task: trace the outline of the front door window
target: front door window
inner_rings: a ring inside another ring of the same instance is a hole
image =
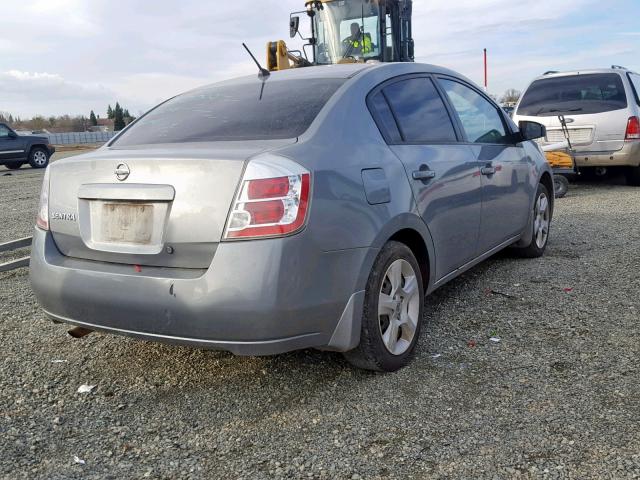
[[[440,83],[444,89],[459,117],[469,142],[484,144],[507,144],[509,138],[503,121],[496,107],[481,95],[470,88],[458,82],[440,78]]]

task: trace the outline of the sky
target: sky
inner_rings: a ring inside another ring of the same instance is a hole
[[[27,118],[36,115],[89,114],[90,109],[105,117],[107,105],[118,101],[135,114],[142,113],[167,98],[195,87],[255,72],[256,68],[240,45],[245,41],[262,61],[268,40],[288,39],[288,13],[304,9],[304,0],[213,0],[21,0],[6,3],[0,18],[0,111]],[[533,78],[548,70],[570,70],[621,65],[640,72],[640,0],[414,0],[414,35],[417,61],[445,66],[463,74],[480,84],[483,80],[483,47],[489,51],[489,91],[499,96],[508,88],[524,89]]]

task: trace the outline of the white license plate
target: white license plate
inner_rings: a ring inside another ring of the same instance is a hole
[[[154,211],[154,206],[150,204],[128,203],[106,203],[102,205],[101,218],[101,238],[97,241],[112,243],[121,243],[147,245],[151,243],[153,229]]]

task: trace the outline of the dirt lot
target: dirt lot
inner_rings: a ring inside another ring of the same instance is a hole
[[[353,370],[337,355],[308,351],[268,358],[237,358],[229,354],[146,343],[101,334],[74,341],[65,334],[66,328],[48,323],[36,306],[25,269],[0,275],[0,477],[7,478],[346,478],[640,478],[640,319],[640,191],[612,181],[605,185],[587,184],[573,186],[568,197],[559,201],[548,254],[541,260],[516,260],[502,253],[429,297],[425,325],[414,363],[395,375],[376,375]],[[26,170],[7,176],[0,167],[0,242],[31,233],[42,173]],[[76,393],[82,384],[96,385],[91,394]]]

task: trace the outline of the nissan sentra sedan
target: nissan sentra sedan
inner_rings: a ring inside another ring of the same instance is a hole
[[[312,67],[274,73],[266,81],[253,76],[212,85],[177,96],[150,111],[104,147],[92,153],[55,162],[46,171],[34,239],[30,273],[34,291],[48,318],[81,328],[153,340],[229,351],[241,355],[269,355],[306,348],[343,352],[355,366],[376,371],[395,371],[409,362],[419,336],[426,295],[507,246],[522,257],[541,257],[547,245],[554,204],[552,174],[538,146],[530,140],[544,136],[544,126],[527,121],[518,126],[472,82],[449,70],[419,63]]]

